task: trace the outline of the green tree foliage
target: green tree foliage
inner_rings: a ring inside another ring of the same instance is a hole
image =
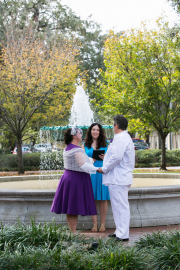
[[[48,107],[48,115],[50,119],[62,113],[63,116],[65,108],[69,109],[69,103],[62,107],[61,102],[68,100],[67,95],[67,88],[68,90],[68,96],[70,93],[72,97],[75,92],[75,87],[74,83],[78,73],[77,67],[78,63],[75,58],[78,52],[72,45],[64,41],[59,42],[58,36],[48,39],[45,35],[40,38],[38,37],[36,32],[30,24],[21,31],[12,25],[9,28],[6,37],[6,41],[2,47],[2,51],[0,65],[0,119],[2,119],[4,123],[3,128],[13,134],[16,138],[17,144],[18,160],[19,174],[24,172],[22,156],[22,150],[21,146],[23,138],[27,135],[29,122],[37,118],[36,112],[50,99],[52,100]],[[42,112],[43,118],[45,114]]]
[[[106,71],[104,74],[105,83],[101,85],[101,92],[98,92],[98,97],[101,105],[100,109],[102,115],[111,115],[115,113],[122,113],[132,120],[137,130],[141,128],[145,128],[154,127],[158,132],[162,141],[162,159],[161,168],[166,170],[165,145],[165,140],[169,132],[180,129],[180,75],[179,32],[172,36],[169,31],[168,24],[158,20],[157,30],[148,30],[145,25],[140,29],[132,29],[121,35],[115,34],[111,32],[105,44],[105,51],[104,55],[105,59]]]
[[[86,20],[81,20],[69,7],[61,5],[61,1],[57,0],[0,0],[0,44],[6,40],[6,33],[11,25],[15,25],[21,32],[29,22],[33,23],[36,30],[36,34],[40,37],[45,34],[49,40],[54,34],[58,35],[61,41],[64,40],[69,43],[74,47],[78,47],[80,53],[75,55],[79,65],[80,71],[77,76],[80,76],[85,83],[86,91],[91,94],[91,89],[96,87],[97,81],[100,78],[99,69],[105,70],[103,59],[103,46],[106,35],[102,35],[100,25],[92,21],[90,17]],[[64,85],[62,90],[62,85],[56,86],[56,90],[42,105],[39,109],[37,109],[28,125],[37,132],[43,125],[64,125],[68,123],[74,90],[72,91],[75,81]]]
[[[180,0],[166,0],[171,3],[172,7],[176,10],[177,13],[180,13]]]
[[[80,62],[79,68],[85,79],[87,90],[91,94],[91,89],[96,86],[97,80],[100,76],[99,71],[100,67],[103,71],[105,68],[103,61],[103,47],[106,36],[101,33],[101,29],[99,24],[91,20],[90,16],[87,20],[82,20],[68,7],[61,4],[59,0],[15,0],[0,0],[0,7],[1,14],[0,19],[0,39],[4,39],[4,35],[6,26],[13,21],[13,23],[17,23],[20,29],[21,29],[25,26],[28,19],[34,22],[38,31],[41,32],[47,32],[50,36],[55,29],[63,36],[76,43],[79,47],[80,53],[77,57]]]
[[[7,131],[1,131],[0,129],[0,142],[2,150],[3,151],[6,153],[10,154],[13,150],[15,146],[16,140],[15,136],[11,133]]]

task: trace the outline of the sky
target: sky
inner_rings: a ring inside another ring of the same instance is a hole
[[[126,30],[130,28],[137,28],[141,25],[141,21],[150,20],[149,28],[153,28],[155,26],[155,22],[163,13],[165,13],[171,26],[172,25],[180,20],[179,19],[176,13],[171,6],[170,3],[165,0],[89,0],[91,1],[83,0],[61,0],[61,4],[69,6],[75,13],[83,19],[87,19],[87,17],[92,13],[92,19],[97,22],[101,24],[103,32],[105,33],[112,29],[115,31],[119,31]]]

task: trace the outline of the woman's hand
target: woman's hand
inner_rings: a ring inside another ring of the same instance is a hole
[[[103,174],[102,168],[100,168],[96,171]]]
[[[95,163],[96,161],[96,159],[92,158]]]
[[[103,154],[99,155],[99,158],[103,160],[105,155],[106,154]]]

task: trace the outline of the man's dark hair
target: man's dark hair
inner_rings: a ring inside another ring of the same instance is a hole
[[[116,115],[113,117],[114,123],[115,124],[119,125],[118,126],[118,129],[125,130],[127,129],[128,125],[128,121],[124,116],[119,114],[120,115]]]

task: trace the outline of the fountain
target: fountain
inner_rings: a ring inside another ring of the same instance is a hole
[[[65,146],[63,142],[64,138],[64,131],[73,126],[80,127],[83,131],[83,135],[82,139],[84,140],[87,130],[94,121],[93,113],[89,105],[89,100],[82,86],[77,86],[77,90],[74,96],[73,104],[71,110],[71,114],[69,122],[69,125],[63,126],[41,127],[39,134],[39,139],[40,143],[51,144],[53,143],[57,148],[63,150]],[[56,152],[56,156],[54,160],[52,157],[52,153],[48,152],[43,152],[41,155],[41,162],[40,167],[42,176],[40,177],[39,188],[46,188],[46,184],[43,177],[44,174],[49,174],[51,179],[59,179],[59,174],[63,168],[63,161],[62,157],[63,151],[58,151],[60,152]],[[108,139],[112,139],[114,135],[113,132],[113,126],[109,125],[103,125],[103,129],[105,130],[106,135]],[[53,187],[48,186],[52,189]],[[81,143],[80,147],[83,144]]]
[[[90,107],[89,102],[88,96],[86,95],[84,90],[82,86],[77,86],[77,88],[76,92],[74,96],[73,105],[71,109],[71,115],[69,123],[70,126],[89,126],[94,122],[94,118],[93,113]]]
[[[6,177],[0,177],[0,198],[1,202],[0,215],[0,221],[4,224],[17,222],[17,218],[22,222],[29,223],[31,218],[35,218],[37,222],[46,222],[50,221],[54,218],[57,223],[67,224],[65,215],[57,215],[49,211],[51,206],[59,179],[62,174],[62,151],[56,153],[56,159],[52,162],[51,157],[51,153],[43,153],[41,158],[42,174],[39,180],[39,175]],[[131,216],[130,227],[139,227],[165,225],[176,224],[180,223],[180,174],[150,173],[148,174],[133,174],[134,178],[134,183],[129,192],[129,197]],[[79,122],[78,116],[80,112],[91,108],[87,105],[88,98],[85,96],[81,87],[77,87],[77,92],[74,98],[74,103],[72,109],[72,116],[70,120],[70,125],[79,125],[85,132],[93,120],[93,113],[89,111],[88,113],[82,113],[87,117],[85,122]],[[63,131],[70,126],[59,127],[43,127],[40,131],[41,140],[48,141],[50,144],[53,140],[56,145],[61,146],[63,137]],[[78,229],[90,229],[92,225],[91,217],[82,217],[80,216],[78,220]],[[108,211],[106,221],[106,228],[115,228],[110,202],[109,203]],[[112,138],[112,126],[102,126],[105,128],[108,138]],[[76,106],[76,101],[82,101],[82,106]],[[54,173],[54,168],[56,168],[56,173],[52,175],[52,169]]]
[[[154,226],[176,224],[180,224],[180,211],[179,207],[180,203],[180,174],[150,173],[148,174],[134,174],[134,187],[131,188],[129,192],[129,197],[131,216],[130,227],[139,227]],[[1,202],[0,215],[0,219],[4,225],[8,223],[12,224],[16,222],[17,218],[22,222],[30,223],[30,219],[35,217],[36,222],[46,222],[50,221],[54,218],[57,223],[67,224],[65,215],[57,215],[49,211],[53,200],[58,180],[49,180],[49,176],[44,176],[44,182],[46,180],[45,189],[33,189],[38,183],[38,176],[34,176],[12,177],[11,178],[5,177],[0,177],[0,198]],[[78,220],[78,229],[90,229],[92,226],[91,222],[91,217],[82,217],[80,216]],[[110,202],[109,204],[106,222],[106,228],[114,228],[115,226],[111,209]],[[149,181],[155,180],[151,184],[154,186],[141,186],[143,182],[146,182],[146,179]],[[160,186],[165,178],[167,186]],[[52,183],[54,189],[50,189],[48,185],[52,188]]]

